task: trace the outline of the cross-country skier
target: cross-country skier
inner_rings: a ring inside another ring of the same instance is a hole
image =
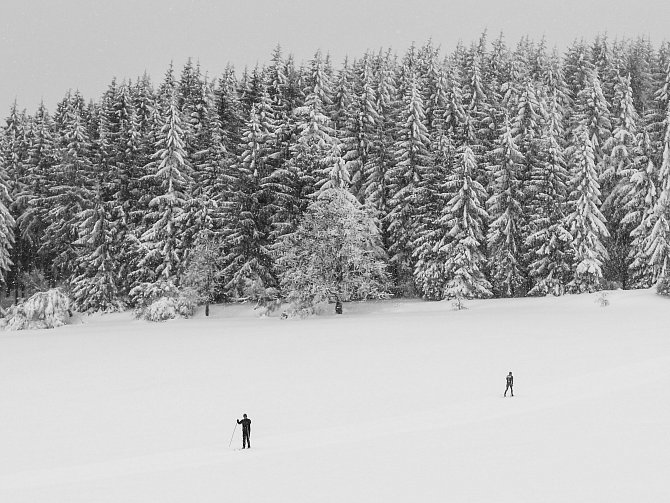
[[[237,420],[237,424],[242,424],[243,440],[243,450],[247,445],[250,449],[250,438],[251,420],[247,418],[247,414],[243,414],[243,420]]]
[[[506,398],[506,394],[508,390],[511,392],[511,396],[513,397],[513,376],[511,370],[508,375],[506,377],[506,387],[504,395]]]

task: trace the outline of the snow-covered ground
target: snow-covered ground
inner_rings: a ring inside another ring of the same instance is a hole
[[[79,324],[48,331],[0,333],[0,503],[294,502],[515,502],[670,502],[670,301],[647,291],[609,292],[610,306],[601,308],[594,295],[468,302],[469,310],[453,311],[449,302],[389,301],[345,305],[345,314],[298,320],[259,317],[247,306],[215,307],[211,316],[152,325],[123,314],[91,317]],[[252,450],[242,452],[239,426],[232,447],[228,447],[235,422],[245,412],[252,420]],[[508,371],[515,375],[515,398],[502,398]]]

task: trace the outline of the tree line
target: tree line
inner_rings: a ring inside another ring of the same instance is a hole
[[[42,103],[32,115],[13,104],[0,137],[0,278],[7,292],[19,293],[35,284],[66,286],[80,310],[115,310],[138,304],[153,292],[206,278],[208,294],[220,300],[265,299],[282,294],[279,265],[286,251],[287,236],[295,233],[309,206],[330,188],[346,189],[375,221],[392,293],[437,300],[450,297],[504,297],[592,291],[610,287],[641,288],[667,281],[670,232],[670,43],[655,46],[647,39],[574,41],[562,54],[526,37],[511,48],[502,36],[490,41],[485,35],[446,54],[430,43],[398,55],[389,50],[368,53],[337,66],[321,52],[302,65],[277,47],[268,64],[238,73],[231,67],[214,79],[190,60],[179,72],[171,65],[156,87],[147,75],[134,80],[113,81],[100,99],[88,102],[78,91],[69,91],[51,114]]]

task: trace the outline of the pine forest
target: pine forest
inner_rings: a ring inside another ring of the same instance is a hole
[[[5,296],[19,298],[41,287],[64,287],[80,311],[113,311],[135,306],[156,292],[195,284],[214,302],[286,298],[289,276],[282,275],[281,264],[299,262],[300,247],[306,243],[304,217],[309,214],[309,229],[327,235],[339,222],[318,223],[318,214],[349,221],[353,233],[371,234],[369,245],[383,265],[360,266],[365,250],[342,267],[369,271],[376,290],[395,295],[429,299],[511,297],[589,292],[614,288],[635,289],[670,283],[670,44],[655,45],[643,39],[576,41],[562,51],[526,38],[514,45],[482,35],[477,41],[446,50],[428,43],[397,54],[390,50],[370,52],[336,64],[322,51],[301,65],[277,46],[265,66],[240,71],[230,67],[215,78],[193,61],[168,71],[154,84],[147,75],[130,81],[113,79],[102,96],[93,102],[72,90],[50,111],[43,103],[32,113],[11,105],[0,135],[0,276]],[[351,210],[333,211],[313,206],[324,195]],[[364,280],[348,298],[366,298],[367,284]]]

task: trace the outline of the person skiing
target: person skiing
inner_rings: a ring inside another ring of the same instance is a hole
[[[506,387],[504,395],[505,398],[508,390],[511,392],[511,396],[513,397],[513,376],[511,370],[508,375],[506,377]]]
[[[243,441],[243,445],[242,450],[246,446],[250,449],[250,436],[251,420],[247,418],[247,414],[243,414],[243,420],[237,420],[237,424],[242,424]]]

